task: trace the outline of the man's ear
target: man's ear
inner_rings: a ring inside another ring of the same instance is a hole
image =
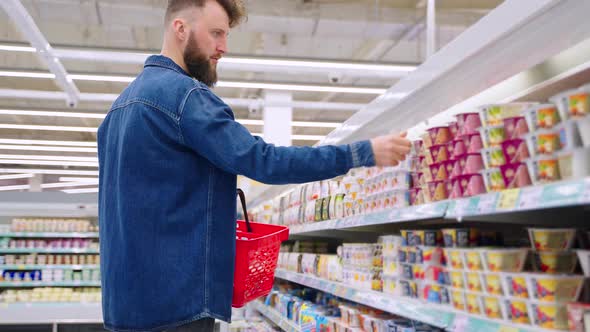
[[[172,23],[172,27],[174,31],[176,36],[179,40],[184,41],[188,36],[188,26],[184,20],[180,18],[175,18]]]

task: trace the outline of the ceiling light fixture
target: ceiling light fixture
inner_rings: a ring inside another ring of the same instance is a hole
[[[0,191],[7,191],[22,190],[26,190],[30,189],[30,185],[13,185],[9,186],[0,186]]]
[[[0,173],[25,173],[38,174],[61,175],[67,175],[88,176],[99,176],[99,171],[74,170],[54,169],[22,168],[0,168]]]
[[[29,151],[40,151],[63,152],[69,152],[90,153],[97,154],[97,148],[72,147],[46,146],[21,145],[4,145],[0,144],[0,150],[6,150]]]
[[[89,132],[96,133],[99,129],[96,127],[81,127],[59,126],[33,125],[10,124],[0,124],[0,129],[8,129],[29,130],[52,131],[59,131],[82,132]]]
[[[88,157],[66,156],[61,156],[39,155],[12,155],[0,154],[0,159],[13,159],[36,160],[40,160],[63,161],[75,161],[94,162],[98,162],[98,157]]]
[[[15,139],[6,139],[0,138],[0,144],[14,144],[35,145],[39,145],[74,146],[93,147],[97,147],[97,142],[93,141],[66,141],[44,140],[37,140]]]
[[[69,182],[51,183],[47,183],[41,184],[41,189],[60,188],[78,187],[87,186],[96,186],[98,183],[98,181],[94,182]]]
[[[99,180],[99,178],[95,177],[59,177],[59,181],[62,182],[98,182]]]
[[[384,88],[361,87],[349,86],[315,85],[256,82],[224,81],[219,81],[216,86],[222,88],[238,88],[255,89],[278,90],[295,91],[318,92],[352,93],[363,94],[383,94],[388,90]],[[136,77],[126,76],[100,75],[79,74],[68,74],[67,79],[80,80],[129,83],[133,81]],[[45,78],[54,79],[56,76],[50,73],[9,71],[0,71],[0,76],[31,78]]]
[[[0,45],[0,51],[4,51],[23,52],[28,52],[32,53],[36,52],[36,49],[33,47],[22,46],[10,45]]]
[[[23,179],[30,178],[34,177],[34,174],[28,173],[26,174],[18,174],[6,175],[2,175],[0,176],[0,180],[19,179]]]
[[[77,189],[66,189],[61,191],[66,193],[70,194],[87,193],[96,193],[98,192],[98,188],[81,188]]]
[[[12,159],[0,159],[0,164],[25,165],[53,166],[67,166],[90,167],[99,167],[98,162],[94,163],[95,162],[87,162],[65,161],[61,161],[39,160],[34,160]]]

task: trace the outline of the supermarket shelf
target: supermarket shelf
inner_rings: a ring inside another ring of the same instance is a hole
[[[393,208],[378,212],[363,215],[353,216],[345,218],[300,225],[290,227],[290,234],[294,235],[313,232],[329,230],[340,230],[359,227],[382,225],[387,224],[420,220],[435,219],[444,217],[447,209],[448,201],[439,202],[415,206],[411,206],[406,208]]]
[[[97,269],[101,266],[99,265],[57,265],[35,264],[6,264],[4,265],[0,265],[0,271],[5,270],[33,270],[56,269],[78,270],[91,269]]]
[[[519,189],[513,189],[505,190],[501,192],[485,194],[463,199],[454,200],[450,201],[444,218],[460,220],[471,217],[476,217],[550,209],[553,208],[560,208],[590,205],[590,177],[580,181],[565,181],[536,186],[532,186]]]
[[[447,306],[432,304],[413,299],[398,297],[374,291],[360,290],[347,285],[281,269],[276,269],[275,277],[320,290],[337,296],[350,301],[372,307],[410,319],[423,322],[450,331],[467,331],[490,332],[510,331],[517,332],[554,332],[554,330],[543,329],[527,325],[517,324],[488,319],[482,316],[470,315]]]
[[[76,253],[95,254],[99,254],[99,250],[95,249],[68,249],[46,248],[41,249],[23,248],[0,248],[0,254],[19,253],[52,253],[56,254],[61,253],[69,254]]]
[[[284,331],[289,332],[300,332],[301,330],[299,326],[294,322],[284,317],[276,310],[265,305],[259,301],[255,301],[251,303],[255,309],[279,327]]]
[[[31,238],[99,238],[99,232],[7,232],[5,233],[0,233],[0,237],[8,237]]]
[[[36,281],[34,282],[0,282],[0,288],[17,288],[40,287],[100,287],[102,282],[98,281],[72,281],[54,282],[50,282]]]
[[[72,195],[57,191],[50,191],[46,192],[0,192],[0,217],[34,217],[41,216],[46,218],[50,217],[65,218],[96,218],[98,214],[97,194],[84,194]]]
[[[0,303],[0,325],[17,324],[55,324],[59,323],[68,324],[87,324],[94,323],[98,324],[103,322],[102,311],[100,303],[9,303]]]

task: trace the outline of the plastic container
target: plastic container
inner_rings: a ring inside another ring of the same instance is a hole
[[[531,324],[531,319],[529,309],[529,304],[527,301],[516,299],[505,299],[506,307],[506,312],[507,316],[506,319],[514,323],[523,324]]]
[[[446,181],[433,181],[427,183],[429,192],[429,196],[432,201],[439,201],[447,199],[449,196],[445,182]]]
[[[589,97],[589,87],[585,86],[584,88],[568,90],[551,97],[549,100],[557,105],[561,119],[565,120],[574,117],[581,117],[590,114]]]
[[[506,304],[504,298],[493,296],[483,296],[482,298],[483,310],[484,314],[487,318],[494,319],[506,319],[506,313],[507,309],[505,307]]]
[[[469,197],[485,193],[486,191],[482,175],[478,173],[474,174],[470,174],[462,175],[454,179],[453,180],[453,191],[457,190],[461,195],[461,197]]]
[[[505,292],[505,295],[510,297],[522,299],[529,299],[529,291],[526,276],[524,273],[501,273],[502,284]]]
[[[460,157],[465,159],[463,163],[463,161],[461,161],[462,165],[464,162],[463,173],[464,175],[469,174],[473,174],[478,173],[482,170],[484,169],[483,159],[482,158],[481,153],[470,153]]]
[[[528,291],[531,298],[534,300],[545,302],[575,302],[578,298],[582,289],[584,278],[583,276],[554,275],[539,273],[528,273],[526,275]]]
[[[494,126],[482,127],[478,129],[481,136],[482,141],[485,149],[494,146],[499,146],[506,138],[505,130],[503,125],[498,125]]]
[[[436,246],[442,242],[442,233],[438,230],[409,230],[403,231],[407,234],[406,238],[409,245],[416,246]]]
[[[501,146],[496,147],[486,148],[481,150],[482,159],[484,163],[485,168],[488,169],[495,167],[499,167],[507,163]]]
[[[479,153],[483,148],[483,144],[481,136],[479,132],[477,132],[472,134],[466,135],[462,137],[466,150],[467,153]]]
[[[466,145],[465,140],[461,139],[456,139],[449,143],[449,144],[453,147],[449,149],[449,152],[452,152],[450,157],[452,158],[450,159],[455,159],[460,156],[467,153],[467,149]]]
[[[462,270],[449,269],[448,272],[450,284],[451,287],[459,289],[464,289],[466,285],[465,276],[465,272]]]
[[[419,187],[415,188],[413,188],[409,190],[410,200],[410,205],[414,206],[416,205],[420,205],[425,203],[425,199],[424,198],[422,189]]]
[[[467,303],[465,293],[465,291],[458,289],[451,289],[450,292],[451,303],[454,309],[462,311],[467,311]]]
[[[532,185],[532,182],[529,174],[529,170],[526,163],[517,163],[513,164],[506,164],[499,167],[501,173],[504,181],[504,186],[509,189],[516,188],[520,188]]]
[[[484,287],[483,284],[482,274],[479,272],[474,272],[470,271],[472,272],[465,272],[465,280],[466,284],[465,286],[466,290],[474,292],[483,292]]]
[[[560,175],[563,180],[576,179],[582,179],[590,175],[590,146],[580,148],[564,150],[557,153],[556,154],[558,161],[559,171]]]
[[[430,138],[430,146],[439,145],[445,144],[451,141],[453,137],[451,133],[450,128],[447,126],[439,126],[441,127],[437,127],[431,128],[426,130]]]
[[[465,249],[463,252],[464,256],[464,260],[466,267],[467,270],[474,271],[482,271],[484,270],[483,263],[480,251],[476,249]]]
[[[425,266],[438,266],[442,265],[443,259],[443,253],[442,248],[434,246],[418,246],[416,249],[416,263],[421,264]]]
[[[504,133],[505,139],[513,139],[518,138],[525,134],[529,132],[529,128],[526,121],[524,116],[518,116],[516,117],[512,117],[504,118],[503,121]]]
[[[434,145],[429,148],[428,149],[428,154],[427,156],[428,164],[431,165],[435,163],[440,163],[449,160],[450,156],[447,145],[445,144],[442,144],[438,145]]]
[[[578,259],[582,268],[582,269],[584,276],[589,277],[590,275],[590,250],[577,250]]]
[[[533,325],[538,327],[547,329],[566,330],[568,329],[568,325],[567,308],[565,304],[558,304],[538,302],[529,302],[529,311],[531,319]]]
[[[509,249],[480,249],[482,256],[483,264],[486,271],[495,272],[518,272],[522,271],[529,249],[525,248],[519,248],[513,249],[507,248]]]
[[[560,273],[570,274],[574,272],[578,259],[575,251],[541,251],[533,253],[533,265],[536,271],[551,274],[562,274]]]
[[[482,123],[479,114],[471,112],[472,113],[464,113],[456,115],[457,119],[457,123],[459,128],[458,133],[459,136],[470,135],[476,133],[478,128],[481,127]]]
[[[484,169],[479,173],[482,174],[487,193],[500,191],[506,188],[505,182],[501,172],[500,168],[491,168],[489,169]]]
[[[447,171],[446,165],[442,162],[438,162],[430,165],[430,170],[433,177],[433,181],[444,181],[449,179],[449,175]]]
[[[519,139],[512,139],[508,140],[505,140],[501,145],[503,152],[505,158],[508,164],[524,162],[526,159],[530,158],[530,154],[529,154],[527,145],[525,140]]]
[[[457,137],[459,133],[459,126],[457,121],[453,121],[453,122],[448,123],[448,126],[453,140],[455,140]]]
[[[502,281],[502,277],[500,273],[482,272],[483,284],[483,288],[485,292],[490,295],[501,296],[505,295],[503,282]]]
[[[462,248],[469,247],[477,245],[478,234],[478,230],[475,228],[455,228],[451,229],[442,229],[443,238],[444,242],[444,246],[448,248]]]
[[[469,292],[465,292],[466,307],[466,311],[471,314],[481,315],[483,311],[482,296],[478,294]]]
[[[529,158],[526,162],[530,178],[533,184],[536,185],[550,182],[554,182],[561,179],[559,171],[558,161],[557,157],[553,156],[536,156],[538,157]]]
[[[523,114],[526,120],[528,127],[530,131],[536,131],[542,129],[548,129],[552,128],[561,122],[561,120],[558,109],[554,104],[541,104],[539,105],[535,105],[525,110]]]
[[[528,152],[529,152],[531,156],[544,155],[552,154],[560,149],[561,149],[560,134],[558,129],[553,129],[551,130],[547,130],[539,131],[523,135],[523,137],[527,143]]]
[[[529,228],[528,230],[530,242],[532,246],[532,248],[538,251],[545,250],[567,250],[572,248],[575,237],[576,230],[571,228],[555,229]]]
[[[554,128],[559,134],[559,150],[568,149],[574,149],[583,146],[580,134],[579,127],[579,121],[572,119],[563,122]]]
[[[446,248],[444,249],[443,250],[446,258],[447,264],[447,266],[449,266],[453,269],[464,269],[465,266],[464,259],[463,251],[460,249],[456,249]]]

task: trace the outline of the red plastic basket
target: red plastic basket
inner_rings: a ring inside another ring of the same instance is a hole
[[[270,293],[274,282],[274,274],[277,264],[279,251],[281,243],[288,239],[289,231],[287,227],[276,225],[249,222],[248,219],[244,195],[242,191],[238,189],[246,221],[238,220],[237,224],[235,268],[232,307],[238,308],[243,306],[248,302]]]

